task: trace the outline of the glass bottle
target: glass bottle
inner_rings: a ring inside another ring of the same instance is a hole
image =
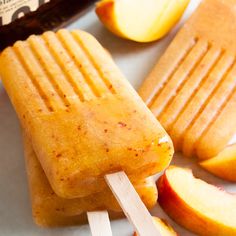
[[[77,18],[83,10],[96,1],[94,0],[0,0],[0,50],[4,49],[5,47],[13,44],[17,40],[22,40],[26,39],[29,35],[34,34],[40,34],[47,30],[57,29],[69,23]]]

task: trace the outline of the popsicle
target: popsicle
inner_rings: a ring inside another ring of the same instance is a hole
[[[97,41],[94,37],[87,33],[79,30],[71,31],[61,30],[56,33],[47,32],[40,36],[31,36],[27,41],[19,41],[2,52],[0,58],[0,74],[5,88],[18,115],[20,121],[31,141],[38,158],[55,193],[60,197],[69,198],[84,197],[97,192],[101,192],[106,186],[104,175],[122,170],[128,175],[131,181],[148,177],[162,170],[169,164],[173,154],[173,148],[171,140],[163,128],[155,118],[135,91],[121,73],[110,56]]]
[[[50,227],[55,226],[62,226],[87,223],[86,211],[104,210],[108,210],[111,218],[122,216],[120,207],[108,187],[104,191],[82,198],[68,199],[64,199],[56,195],[52,189],[44,172],[40,164],[29,140],[25,134],[23,135],[24,143],[24,147],[26,166],[30,191],[31,195],[33,218],[38,225]],[[154,180],[150,177],[135,184],[134,185],[144,203],[149,209],[153,208],[157,200],[157,189]]]
[[[187,156],[197,156],[202,159],[206,159],[216,155],[226,146],[236,132],[236,110],[232,108],[236,106],[236,86],[235,82],[236,70],[236,44],[234,39],[236,35],[236,13],[234,10],[236,6],[236,1],[232,0],[204,0],[196,11],[182,28],[141,87],[139,93],[154,114],[170,135],[174,143],[175,151],[181,151]]]

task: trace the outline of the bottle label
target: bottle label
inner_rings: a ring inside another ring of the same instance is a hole
[[[0,0],[0,26],[9,24],[10,23],[21,17],[30,12],[37,10],[41,5],[46,3],[50,1],[51,0]]]

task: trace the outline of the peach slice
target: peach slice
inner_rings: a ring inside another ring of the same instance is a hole
[[[181,0],[177,1],[167,0],[137,0],[133,1],[125,0],[103,0],[98,2],[96,6],[96,12],[98,16],[101,21],[110,31],[119,36],[125,38],[139,42],[150,42],[159,39],[168,33],[174,25],[175,25],[182,15],[190,0]]]
[[[174,166],[171,166],[166,170],[164,175],[158,180],[159,199],[159,203],[168,215],[181,225],[193,232],[197,233],[198,235],[219,236],[231,236],[236,235],[236,195],[231,194],[224,191],[199,179],[195,178],[190,170]]]
[[[216,156],[208,160],[201,162],[200,163],[201,166],[213,174],[217,176],[226,180],[232,181],[236,181],[236,144],[235,144],[227,147]]]
[[[159,230],[161,235],[164,236],[177,236],[177,234],[171,226],[165,221],[157,217],[153,217],[154,220],[156,225],[157,226]],[[136,232],[132,235],[134,236],[138,236],[138,235]]]

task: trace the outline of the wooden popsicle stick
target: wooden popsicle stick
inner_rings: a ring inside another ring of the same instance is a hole
[[[109,216],[107,211],[95,211],[93,212],[87,212],[87,215],[90,228],[92,235],[93,236],[112,236],[112,233],[110,223]]]
[[[139,236],[161,236],[161,235],[154,222],[152,217],[140,198],[138,194],[134,188],[126,174],[122,171],[123,172],[118,172],[113,174],[109,174],[105,176],[106,181],[123,210],[124,213],[130,222],[134,227]]]

